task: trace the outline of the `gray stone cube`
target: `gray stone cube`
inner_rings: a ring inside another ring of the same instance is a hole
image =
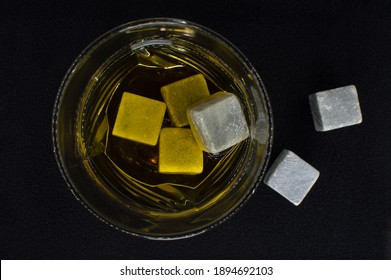
[[[292,203],[297,206],[299,205],[310,190],[318,178],[320,173],[313,167],[299,157],[294,153],[288,150],[283,150],[268,171],[263,182],[284,197]]]
[[[234,94],[226,92],[218,92],[190,106],[187,110],[187,114],[190,125],[196,140],[202,149],[212,154],[216,154],[233,146],[249,137],[249,131],[245,117],[238,98]]]
[[[362,117],[357,92],[356,87],[352,85],[319,92],[309,95],[309,101],[316,131],[327,131],[353,125],[358,124],[362,122]]]

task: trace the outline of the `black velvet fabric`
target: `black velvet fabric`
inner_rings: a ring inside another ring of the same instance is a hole
[[[33,1],[3,0],[0,4],[0,18],[1,154],[0,259],[379,259],[390,258],[391,205],[391,137],[390,133],[391,101],[391,1],[245,1],[73,1]],[[290,149],[319,170],[321,177],[299,207],[294,206],[265,185],[261,185],[245,206],[235,215],[213,230],[190,239],[174,241],[152,241],[130,236],[111,228],[94,217],[72,196],[60,173],[53,154],[51,130],[52,111],[57,90],[68,68],[80,52],[97,37],[120,24],[139,19],[152,17],[173,17],[195,22],[214,30],[227,38],[245,54],[259,73],[267,89],[273,108],[275,131],[271,162],[275,159],[282,149]],[[328,132],[315,132],[308,103],[308,95],[314,92],[354,84],[358,90],[363,117],[362,124]]]

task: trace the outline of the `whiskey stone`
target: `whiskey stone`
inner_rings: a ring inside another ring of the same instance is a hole
[[[159,173],[172,174],[184,174],[193,175],[202,173],[203,169],[203,153],[199,146],[195,140],[191,129],[187,128],[183,128],[165,127],[167,128],[162,128],[159,143]]]
[[[188,108],[187,113],[190,125],[196,140],[203,150],[210,153],[215,154],[225,150],[246,139],[249,135],[249,131],[244,114],[238,99],[234,94],[226,92],[218,92],[203,100],[194,104]]]
[[[124,92],[119,107],[112,134],[115,136],[153,146],[157,144],[166,109],[166,104],[162,102],[131,93]]]
[[[310,190],[318,178],[320,172],[289,150],[283,150],[268,171],[264,180],[265,184],[267,185],[284,197],[292,203],[297,206],[299,205]]]
[[[358,124],[362,122],[362,117],[357,92],[356,87],[352,85],[319,92],[309,95],[309,101],[316,131],[327,131],[353,125]]]
[[[197,74],[162,87],[161,88],[161,92],[164,102],[166,103],[169,115],[174,126],[179,127],[185,126],[189,124],[186,113],[187,108],[191,105],[200,100],[209,96],[210,95],[206,81],[202,74]]]

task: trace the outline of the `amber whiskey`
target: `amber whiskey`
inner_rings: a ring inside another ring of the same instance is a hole
[[[240,97],[240,90],[232,80],[227,70],[217,61],[206,55],[184,48],[178,48],[168,45],[148,45],[136,50],[128,49],[121,50],[101,66],[89,83],[86,88],[78,110],[78,147],[82,155],[84,164],[91,177],[98,182],[104,191],[129,205],[135,204],[155,212],[168,212],[195,211],[206,203],[213,203],[221,193],[227,191],[226,187],[235,169],[240,164],[242,151],[247,149],[248,143],[244,141],[227,150],[216,155],[203,152],[203,170],[201,174],[194,175],[172,174],[163,174],[158,171],[159,158],[158,145],[152,146],[117,137],[112,132],[123,92],[130,92],[158,101],[163,101],[160,88],[171,83],[200,73],[205,77],[210,93],[221,91],[238,92]],[[173,127],[172,121],[166,111],[162,127]],[[243,105],[245,114],[248,110]]]

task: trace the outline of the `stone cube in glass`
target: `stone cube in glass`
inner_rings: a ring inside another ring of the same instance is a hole
[[[299,205],[310,190],[320,175],[319,171],[306,162],[294,153],[288,150],[283,150],[267,172],[264,181],[266,185],[267,185],[284,197],[292,203],[297,206]]]
[[[362,117],[356,87],[352,85],[319,92],[309,95],[309,101],[316,131],[327,131],[353,125],[358,124],[362,122]]]
[[[249,131],[244,113],[239,100],[234,94],[226,92],[220,92],[213,94],[208,98],[194,104],[188,108],[187,112],[190,125],[196,140],[202,148],[204,150],[209,153],[216,154],[227,149],[244,140],[249,137]]]
[[[205,78],[202,74],[197,74],[162,87],[161,92],[164,102],[166,103],[169,115],[174,126],[179,127],[185,126],[189,124],[186,114],[186,109],[191,105],[200,100],[209,96],[210,95]]]
[[[159,145],[159,172],[167,174],[184,174],[193,175],[202,173],[203,169],[203,153],[199,146],[195,140],[191,129],[187,128],[182,128],[168,127],[161,130]]]
[[[166,108],[165,103],[138,95],[132,93],[124,92],[120,103],[112,134],[115,136],[153,146],[157,144],[158,139],[163,121]]]

